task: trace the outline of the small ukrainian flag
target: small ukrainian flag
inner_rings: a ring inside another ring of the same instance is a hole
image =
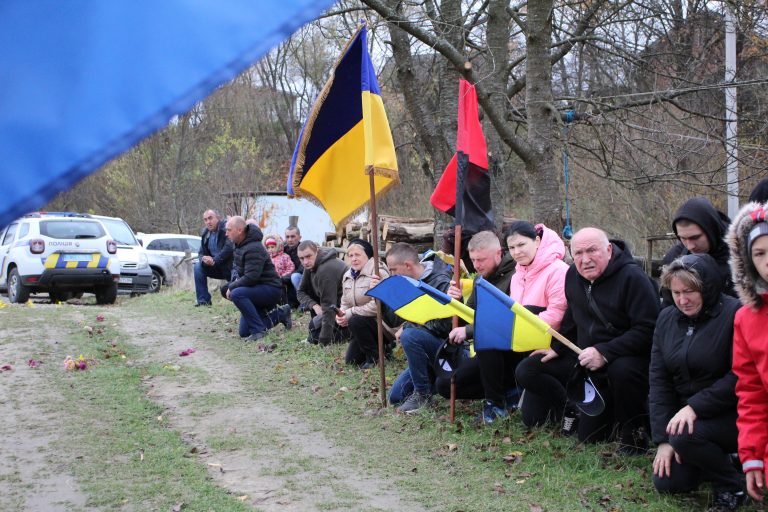
[[[366,295],[379,299],[389,307],[400,317],[408,321],[419,324],[424,324],[431,320],[451,317],[455,315],[470,323],[473,321],[474,311],[462,303],[453,299],[448,295],[425,283],[405,276],[391,276],[367,292]]]

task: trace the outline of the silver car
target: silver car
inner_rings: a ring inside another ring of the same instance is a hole
[[[153,275],[150,292],[158,291],[163,284],[169,285],[178,284],[181,280],[194,278],[190,272],[192,263],[196,262],[201,242],[201,236],[168,233],[152,234],[138,233],[137,237],[145,248]]]

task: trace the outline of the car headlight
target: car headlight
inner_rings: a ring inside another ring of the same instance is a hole
[[[139,256],[138,267],[139,269],[143,269],[148,267],[148,259],[146,255],[147,254],[141,253]]]

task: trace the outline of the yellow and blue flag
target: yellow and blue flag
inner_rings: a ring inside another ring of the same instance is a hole
[[[476,304],[474,323],[474,340],[475,350],[509,350],[520,352],[549,348],[551,343],[551,326],[542,320],[536,315],[514,300],[481,277],[475,280]]]
[[[374,189],[377,196],[399,182],[398,170],[393,140],[375,73],[367,47],[367,31],[363,24],[352,38],[335,64],[332,74],[315,103],[302,129],[293,155],[287,186],[289,196],[306,196],[320,203],[337,225],[343,222],[367,204],[371,194],[369,175],[374,174]]]
[[[376,287],[369,290],[366,295],[379,299],[396,313],[400,317],[408,321],[419,324],[424,324],[431,320],[446,318],[456,315],[470,323],[473,321],[474,311],[462,303],[452,298],[448,295],[425,283],[405,276],[392,276],[380,282]]]

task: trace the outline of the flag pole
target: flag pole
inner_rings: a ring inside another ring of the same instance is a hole
[[[460,277],[461,256],[462,258],[461,249],[462,227],[458,221],[454,227],[454,267],[453,271],[455,283],[460,290],[462,289]],[[450,380],[450,414],[449,418],[451,423],[455,422],[456,383],[455,378],[455,368]],[[459,317],[455,315],[452,318],[452,326],[455,330],[459,325]]]
[[[374,174],[373,169],[369,169],[370,197],[369,201],[371,216],[371,227],[374,264],[374,275],[378,278],[380,277],[379,268],[379,256],[378,223],[376,204]],[[387,405],[386,398],[386,384],[384,356],[383,325],[381,307],[381,301],[375,298],[377,317],[377,335],[379,359],[380,389],[380,395],[382,406],[385,409]]]

